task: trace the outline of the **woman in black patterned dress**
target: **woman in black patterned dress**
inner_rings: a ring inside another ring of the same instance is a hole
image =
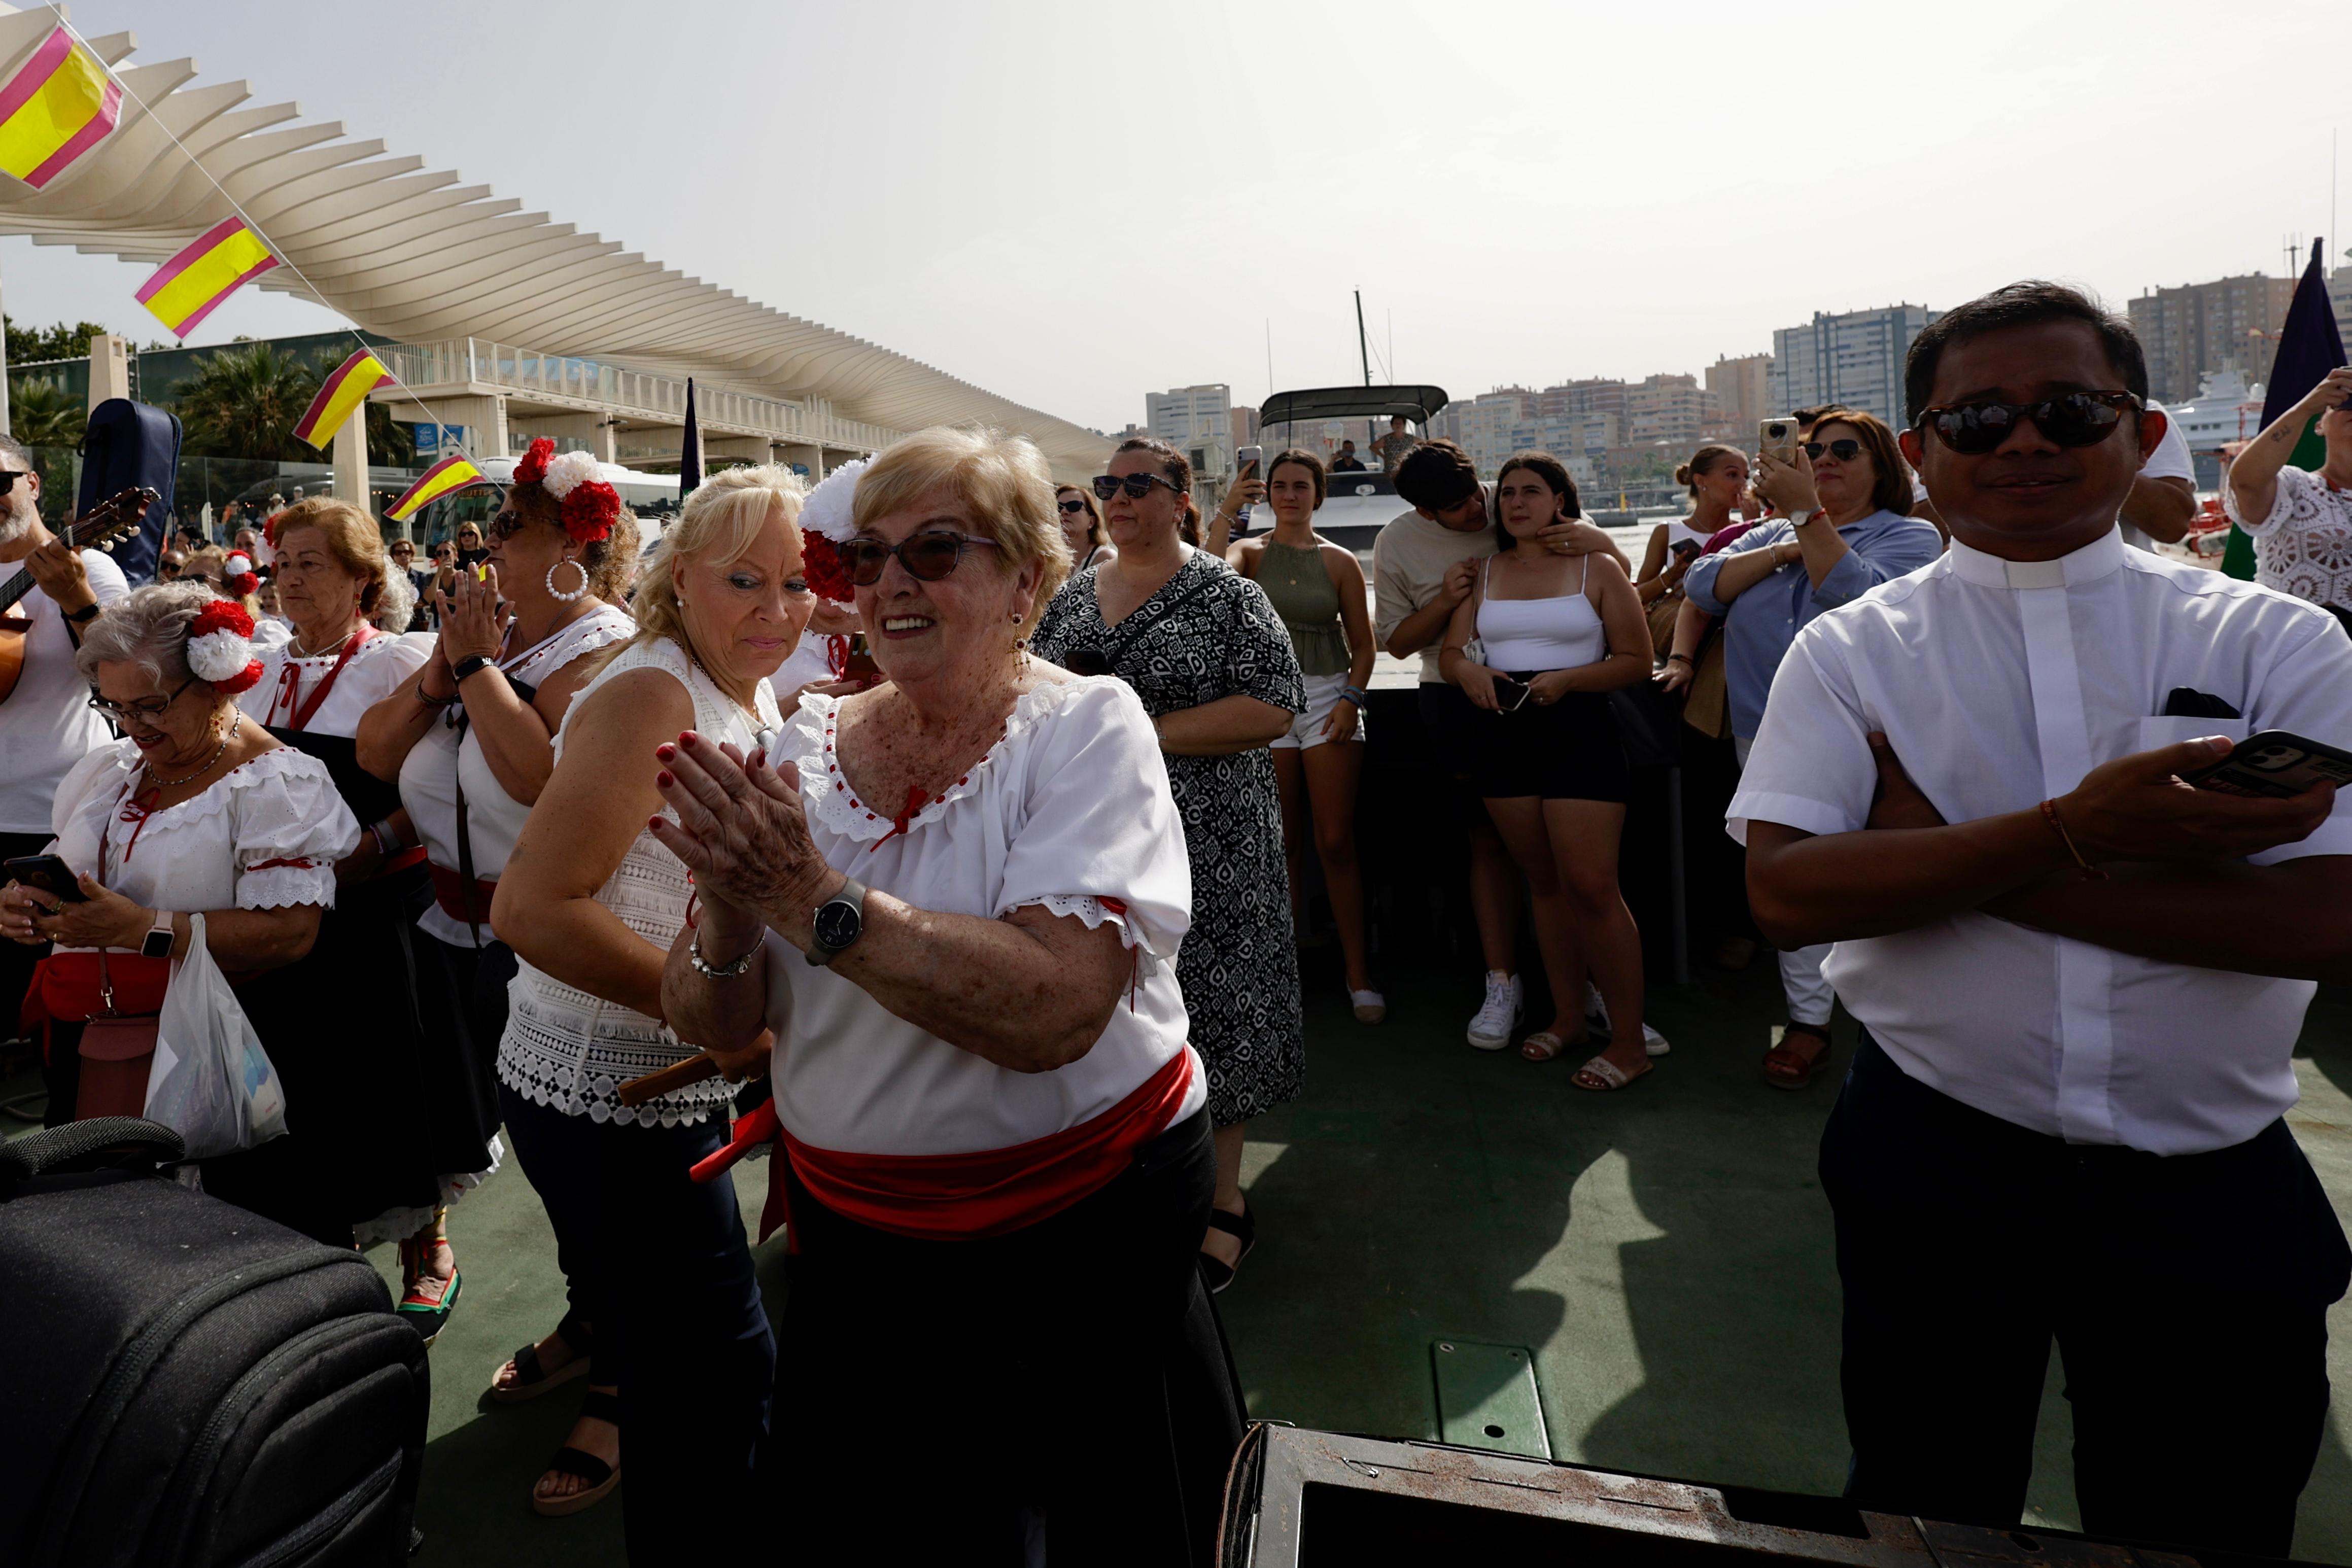
[[[1183,540],[1187,520],[1197,526],[1188,460],[1166,443],[1139,437],[1122,444],[1096,487],[1118,556],[1073,577],[1050,603],[1032,640],[1034,652],[1081,674],[1116,674],[1133,686],[1154,722],[1187,839],[1192,878],[1192,925],[1179,954],[1178,975],[1191,1021],[1191,1041],[1207,1066],[1217,1158],[1217,1188],[1202,1263],[1213,1291],[1223,1291],[1255,1235],[1238,1182],[1245,1121],[1296,1096],[1303,1081],[1305,1047],[1278,794],[1269,746],[1306,706],[1302,676],[1286,630],[1261,588]],[[1257,481],[1243,479],[1223,508],[1229,513]]]

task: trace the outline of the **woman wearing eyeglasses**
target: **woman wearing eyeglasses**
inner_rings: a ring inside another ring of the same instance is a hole
[[[1120,681],[1078,678],[1026,652],[1024,638],[1068,565],[1048,467],[1025,438],[933,428],[825,481],[805,509],[816,558],[836,546],[887,682],[849,697],[808,695],[766,756],[746,766],[697,734],[656,753],[677,825],[656,830],[692,867],[702,903],[696,930],[673,949],[662,997],[688,1037],[735,1048],[772,1029],[772,1115],[784,1138],[772,1174],[771,1215],[788,1208],[793,1250],[779,1339],[774,1473],[794,1489],[785,1502],[853,1521],[872,1562],[1205,1563],[1242,1412],[1195,1262],[1214,1186],[1205,1075],[1192,1049],[1172,960],[1202,940],[1174,800],[1145,705]],[[904,1507],[899,1476],[870,1462],[910,1416],[954,1462],[927,1478],[923,1507]]]
[[[1097,502],[1087,486],[1064,486],[1056,491],[1056,507],[1065,538],[1071,554],[1071,575],[1108,562],[1116,556],[1116,549],[1110,545]]]
[[[1210,1111],[1216,1124],[1217,1195],[1201,1251],[1213,1291],[1223,1290],[1256,1236],[1238,1180],[1247,1120],[1295,1098],[1303,1082],[1305,1049],[1279,794],[1270,747],[1307,707],[1304,683],[1287,631],[1263,589],[1181,537],[1192,507],[1190,463],[1167,443],[1139,437],[1124,442],[1093,487],[1103,502],[1117,559],[1075,580],[1049,603],[1034,642],[1038,653],[1081,674],[1117,674],[1136,690],[1157,731],[1189,852],[1193,895],[1191,930],[1177,960],[1192,1044],[1207,1065]]]
[[[664,1562],[707,1529],[709,1489],[747,1479],[765,1422],[773,1354],[731,1185],[692,1183],[686,1173],[725,1144],[733,1085],[716,1076],[635,1105],[622,1103],[620,1086],[696,1056],[698,1039],[673,1030],[660,995],[664,956],[688,920],[693,892],[687,868],[646,825],[663,809],[650,755],[688,729],[748,752],[782,723],[766,677],[801,639],[815,605],[798,537],[801,482],[786,469],[763,465],[725,470],[693,491],[641,576],[632,606],[638,630],[578,688],[549,743],[552,765],[491,894],[489,926],[518,960],[496,1066],[504,1124],[556,1234],[570,1287],[567,1313],[552,1335],[521,1350],[496,1375],[494,1397],[525,1399],[579,1375],[590,1384],[576,1423],[532,1490],[536,1511],[561,1516],[590,1508],[617,1486],[625,1447],[625,1526],[633,1560]],[[551,491],[568,539],[600,536],[620,517],[618,495],[557,457],[537,475],[527,459],[516,477]],[[457,682],[469,706],[507,678],[482,666]],[[728,1061],[737,1078],[758,1060],[749,1049]],[[621,1427],[623,1386],[630,1417],[625,1446]]]
[[[1913,503],[1911,476],[1890,429],[1867,412],[1833,408],[1821,412],[1793,465],[1759,453],[1755,486],[1783,516],[1762,522],[1723,549],[1695,560],[1683,582],[1689,602],[1705,614],[1723,617],[1727,686],[1736,755],[1743,766],[1760,724],[1771,683],[1798,631],[1824,612],[1845,604],[1879,584],[1932,563],[1942,551],[1942,539],[1932,522],[1908,516]],[[1763,1061],[1764,1078],[1777,1089],[1803,1089],[1827,1057],[1834,992],[1821,971],[1828,946],[1781,952],[1780,967],[1791,1022]]]

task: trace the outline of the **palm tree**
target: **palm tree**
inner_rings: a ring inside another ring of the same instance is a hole
[[[317,460],[317,454],[293,437],[291,431],[318,389],[318,376],[289,352],[278,351],[264,341],[222,349],[206,359],[180,391],[175,405],[184,425],[184,449],[193,455],[250,459]]]
[[[10,434],[26,446],[73,448],[81,441],[88,419],[85,402],[67,392],[57,381],[45,377],[37,377],[12,383],[9,393]]]
[[[415,464],[416,456],[413,427],[408,423],[395,421],[392,408],[384,404],[371,402],[365,405],[368,461],[372,464],[391,466],[409,466]]]

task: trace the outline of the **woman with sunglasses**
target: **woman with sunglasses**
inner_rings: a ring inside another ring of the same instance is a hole
[[[687,922],[694,892],[687,868],[646,825],[663,808],[650,756],[687,729],[748,753],[782,723],[766,677],[802,636],[816,602],[799,543],[800,480],[780,466],[727,469],[693,491],[641,577],[633,604],[637,632],[607,658],[593,653],[548,747],[551,764],[492,892],[488,923],[518,960],[496,1066],[503,1123],[555,1232],[570,1285],[566,1314],[555,1332],[498,1370],[494,1398],[529,1399],[576,1376],[589,1382],[574,1427],[533,1488],[532,1507],[544,1516],[579,1513],[614,1491],[628,1454],[623,1521],[633,1561],[663,1563],[708,1531],[710,1488],[747,1479],[765,1423],[773,1353],[731,1184],[690,1182],[686,1173],[725,1145],[732,1084],[715,1075],[635,1104],[622,1102],[621,1086],[697,1055],[673,1027],[660,995],[665,954]],[[535,483],[553,498],[567,544],[611,538],[623,515],[617,494],[564,456],[517,465],[518,488]],[[458,683],[467,704],[496,702],[508,676],[477,666]],[[727,1060],[737,1078],[758,1058],[749,1051]],[[623,1443],[622,1388],[630,1419]]]
[[[1071,575],[1108,563],[1117,554],[1110,543],[1098,504],[1088,487],[1065,484],[1056,492],[1057,511],[1072,561]]]
[[[1195,1260],[1214,1185],[1205,1075],[1192,1049],[1172,962],[1199,939],[1176,808],[1144,705],[1118,680],[1079,678],[1026,653],[1024,638],[1068,565],[1046,462],[1025,438],[933,428],[825,481],[802,516],[844,564],[887,682],[845,699],[809,695],[766,754],[750,761],[688,734],[656,754],[677,823],[656,831],[691,867],[701,901],[696,931],[673,947],[662,998],[688,1037],[733,1049],[773,1030],[772,1210],[788,1209],[793,1247],[779,1344],[773,1469],[806,1504],[856,1521],[867,1561],[988,1564],[1024,1562],[1022,1511],[1055,1563],[1204,1563],[1241,1412]],[[899,1476],[869,1462],[911,1412],[955,1462],[927,1480],[925,1507],[904,1507]]]
[[[1314,515],[1326,498],[1328,478],[1318,455],[1292,449],[1276,455],[1264,485],[1276,526],[1268,536],[1235,544],[1228,553],[1234,569],[1264,588],[1285,625],[1302,672],[1307,707],[1272,748],[1282,803],[1294,922],[1303,914],[1303,854],[1311,802],[1313,835],[1344,957],[1351,1009],[1358,1021],[1374,1025],[1385,1019],[1385,1000],[1370,977],[1362,881],[1356,848],[1356,803],[1363,760],[1363,709],[1376,651],[1362,568],[1353,552],[1315,533]]]
[[[1157,729],[1190,857],[1192,890],[1192,931],[1177,959],[1192,1044],[1206,1063],[1217,1159],[1217,1194],[1201,1253],[1213,1291],[1223,1291],[1255,1240],[1255,1226],[1238,1181],[1247,1120],[1294,1099],[1304,1078],[1303,1023],[1278,789],[1270,747],[1307,708],[1304,683],[1289,636],[1263,589],[1181,538],[1192,507],[1190,462],[1167,443],[1141,436],[1125,441],[1092,487],[1103,502],[1117,559],[1073,580],[1048,606],[1034,640],[1038,653],[1082,674],[1116,674],[1134,688]]]
[[[1727,685],[1736,758],[1743,766],[1759,728],[1773,679],[1798,631],[1825,612],[1851,601],[1878,585],[1932,563],[1942,551],[1942,538],[1933,523],[1909,515],[1913,503],[1911,476],[1890,429],[1867,412],[1822,410],[1791,465],[1759,453],[1757,488],[1783,515],[1762,522],[1723,549],[1695,560],[1683,584],[1690,603],[1705,614],[1723,617]],[[1828,946],[1781,952],[1780,967],[1791,1022],[1763,1060],[1764,1077],[1776,1089],[1803,1089],[1828,1055],[1834,992],[1821,971]]]

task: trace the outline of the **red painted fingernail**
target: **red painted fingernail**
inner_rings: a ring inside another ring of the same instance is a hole
[[[675,756],[675,747],[668,744],[665,744],[656,747],[656,758],[666,762],[673,759]]]
[[[657,775],[657,784],[663,788],[669,788],[675,783],[674,776],[666,769],[660,771]]]
[[[680,735],[678,745],[690,748],[696,745],[698,737],[691,731]]]
[[[649,830],[658,829],[664,824],[665,819],[657,814],[648,818],[647,826]]]

